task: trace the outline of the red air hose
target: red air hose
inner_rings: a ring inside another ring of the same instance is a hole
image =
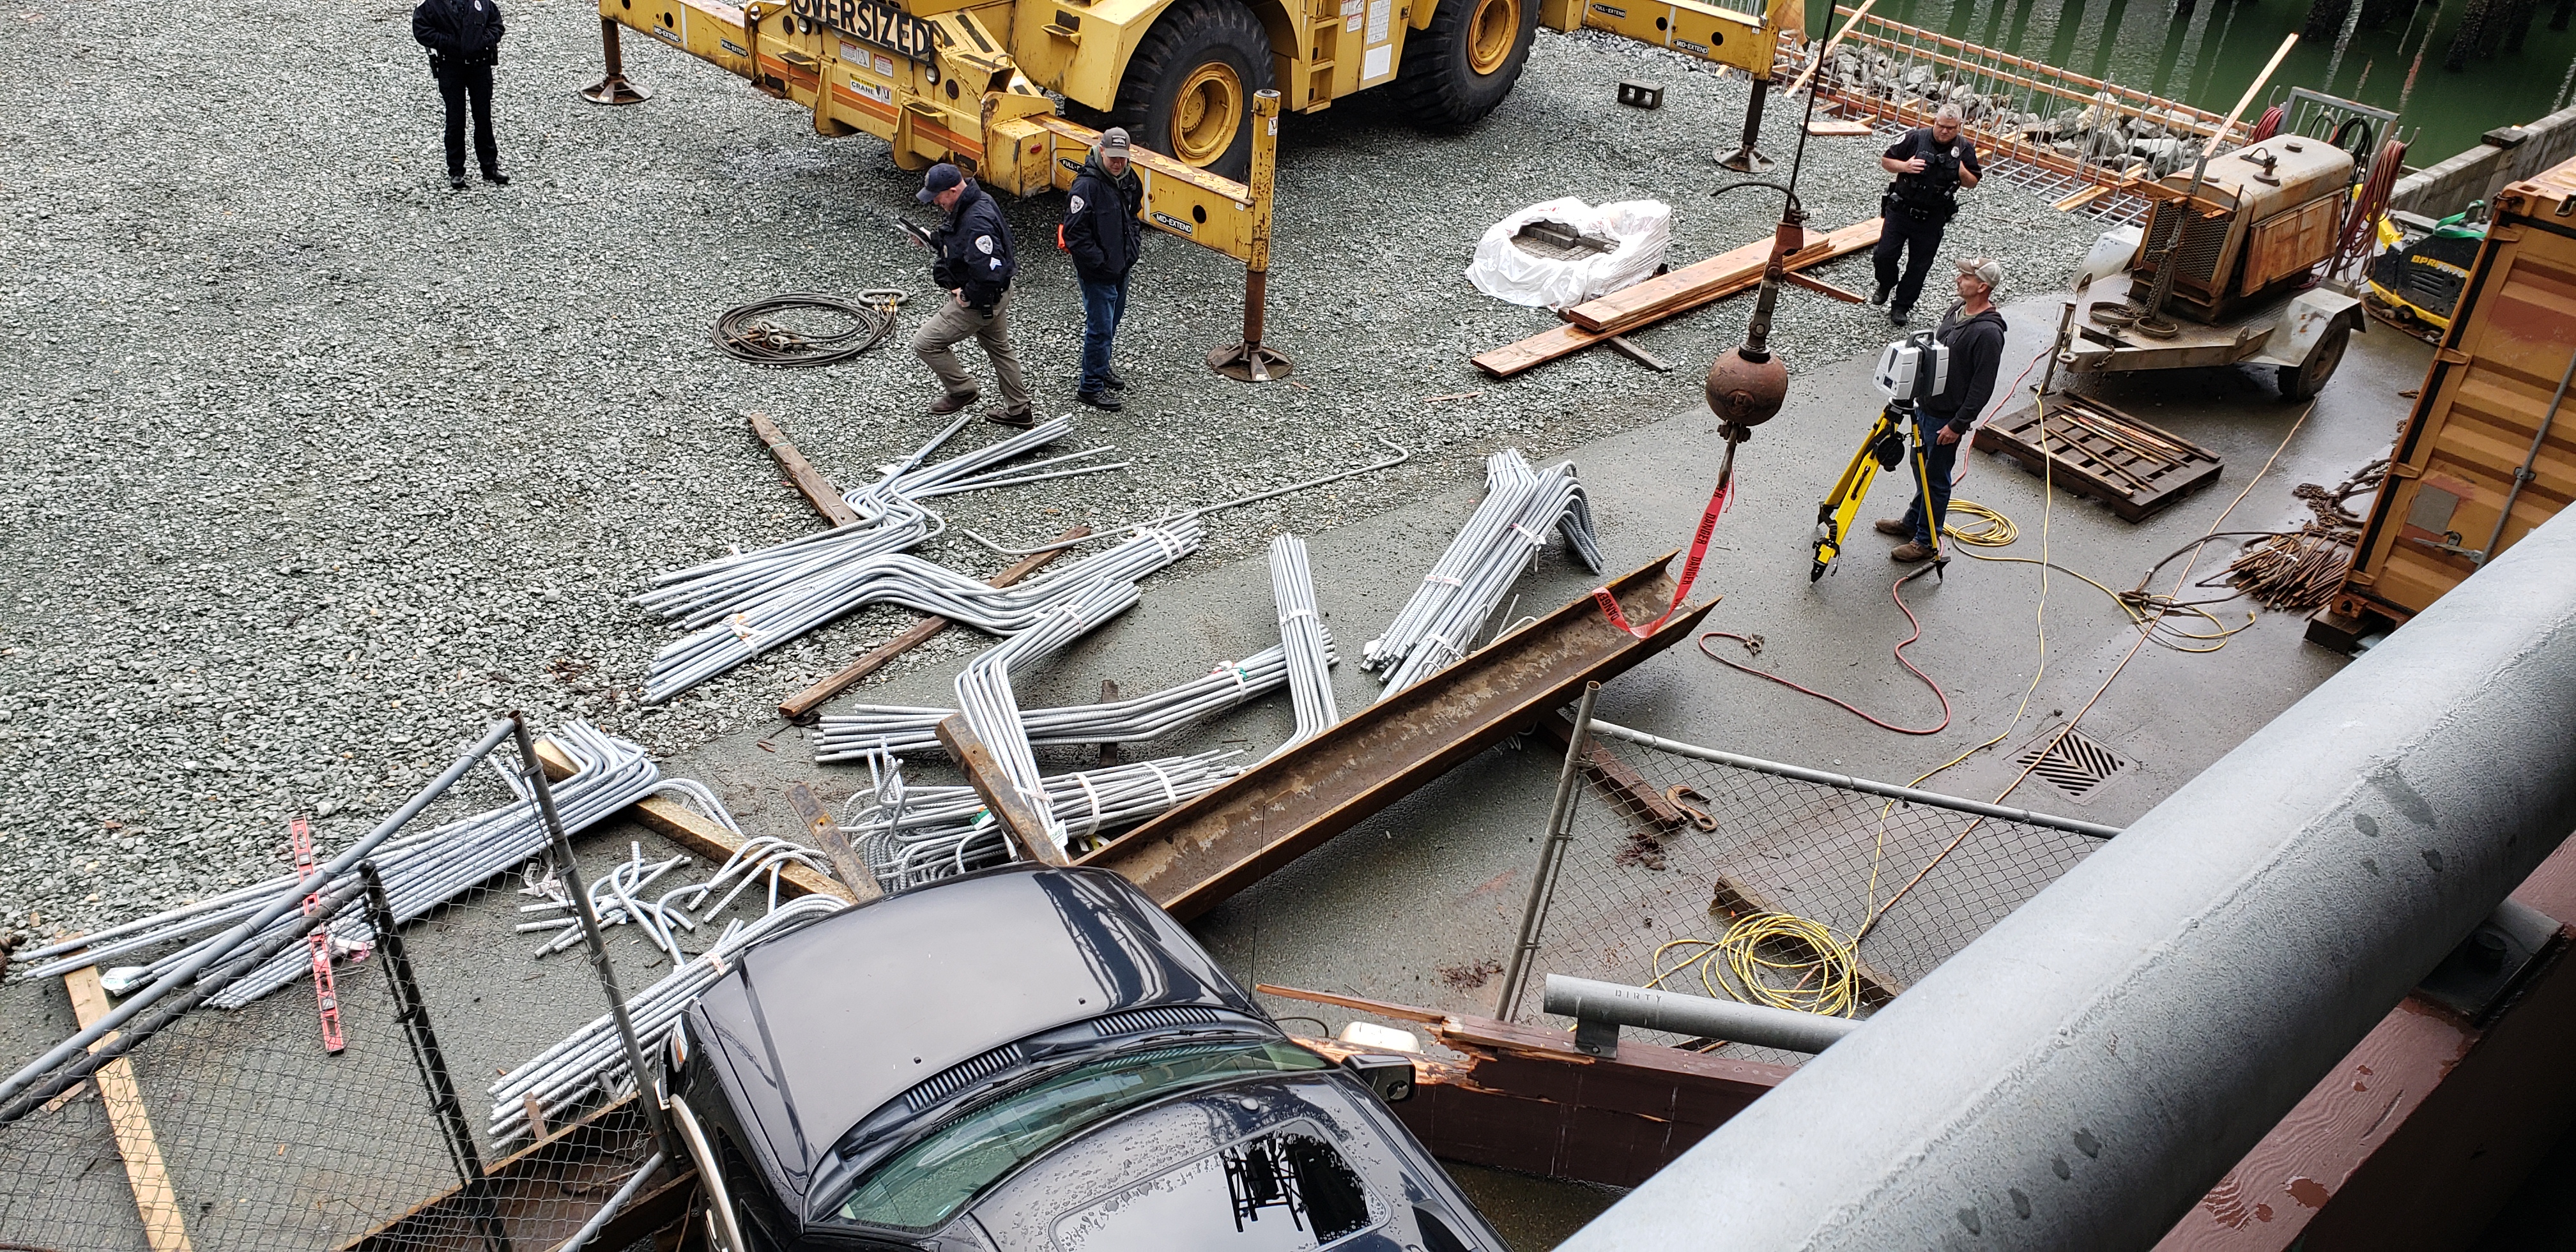
[[[1937,683],[1905,657],[1905,649],[1921,637],[1922,627],[1902,598],[1901,591],[1906,582],[1937,567],[1926,565],[1897,579],[1891,589],[1891,597],[1913,627],[1913,633],[1893,647],[1893,655],[1899,663],[1932,690],[1941,703],[1943,715],[1939,724],[1930,728],[1908,728],[1886,722],[1841,699],[1763,670],[1752,668],[1718,655],[1706,646],[1710,638],[1733,638],[1751,649],[1759,646],[1750,637],[1730,631],[1708,631],[1699,636],[1697,645],[1703,654],[1732,669],[1760,677],[1833,704],[1884,729],[1901,734],[1924,736],[1936,734],[1946,728],[1951,718],[1951,710],[1944,693]]]
[[[2328,277],[2340,275],[2368,258],[2377,238],[2377,224],[2387,209],[2391,192],[2402,168],[2407,145],[2391,138],[2383,142],[2370,164],[2369,173],[2343,225],[2336,250],[2327,270]]]
[[[2258,143],[2277,134],[2284,118],[2284,110],[2282,105],[2273,105],[2268,108],[2255,125],[2250,133],[2248,143]]]

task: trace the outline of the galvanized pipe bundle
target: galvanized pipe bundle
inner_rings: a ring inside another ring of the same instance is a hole
[[[1203,676],[1153,693],[1107,702],[1019,711],[1023,729],[1032,745],[1142,742],[1157,739],[1181,726],[1222,713],[1289,683],[1289,662],[1285,647],[1274,647],[1238,661],[1220,663]],[[952,708],[887,705],[853,705],[850,712],[819,719],[815,760],[821,763],[856,761],[884,754],[902,755],[938,750],[935,725],[957,711]],[[1322,639],[1324,664],[1334,659],[1328,632]]]
[[[1301,537],[1291,534],[1276,535],[1267,552],[1295,721],[1293,736],[1270,755],[1277,755],[1326,731],[1339,719],[1329,673],[1333,660],[1329,637],[1322,626],[1306,546]]]
[[[633,1083],[623,1045],[610,1016],[604,1014],[543,1053],[500,1077],[488,1090],[494,1101],[487,1124],[493,1142],[506,1143],[528,1134],[527,1098],[533,1096],[550,1122],[595,1091],[616,1091]],[[731,923],[708,952],[682,965],[626,1002],[627,1011],[646,1053],[661,1047],[687,1007],[728,971],[740,952],[761,940],[848,906],[832,896],[808,895],[785,903],[751,924]]]
[[[419,834],[388,841],[374,856],[398,919],[408,922],[542,853],[550,839],[520,779],[500,768],[520,800]],[[576,721],[549,736],[577,765],[577,772],[553,786],[558,810],[568,830],[581,830],[668,786],[640,747]],[[39,949],[31,958],[60,957],[29,969],[29,976],[48,977],[228,927],[256,915],[262,906],[296,887],[297,878],[283,877],[215,899],[153,915],[80,940]],[[310,972],[310,957],[299,947],[285,950],[208,999],[216,1007],[237,1008]],[[112,991],[154,978],[221,937],[216,935],[182,946],[145,965],[110,969],[103,979]],[[375,932],[354,909],[328,925],[333,944],[345,950],[371,942]],[[703,788],[679,789],[718,815],[723,810]],[[293,925],[292,913],[273,925]]]
[[[1379,699],[1393,695],[1470,653],[1474,640],[1514,582],[1530,566],[1551,525],[1561,532],[1576,557],[1593,573],[1603,568],[1589,506],[1571,461],[1533,472],[1517,449],[1507,449],[1488,458],[1488,492],[1467,523],[1381,637],[1368,645],[1362,668],[1384,671],[1387,684]]]
[[[903,461],[882,467],[880,479],[843,496],[861,520],[755,551],[660,575],[633,602],[696,633],[661,650],[648,673],[646,700],[663,700],[866,603],[870,560],[910,548],[939,533],[944,523],[921,502],[939,496],[1118,469],[1117,464],[1048,469],[1111,450],[1104,447],[1005,468],[996,468],[1070,433],[1070,419],[1057,419],[993,444],[927,467],[921,463],[965,424],[961,418]]]
[[[1044,785],[1022,723],[1012,683],[1013,672],[1054,653],[1137,602],[1139,593],[1135,583],[1102,581],[1088,585],[1083,594],[1066,599],[1035,624],[967,663],[952,683],[960,715],[990,752],[1005,778],[1029,807],[1037,812],[1044,829],[1031,837],[1049,839],[1061,850],[1067,841],[1063,826],[1049,813]]]
[[[657,703],[869,603],[896,603],[996,634],[1015,634],[1029,628],[1064,603],[1102,582],[1133,583],[1196,548],[1203,530],[1195,521],[1185,520],[1168,527],[1147,530],[1117,546],[1036,579],[1000,588],[901,552],[870,556],[771,594],[660,650],[649,670],[644,699]]]
[[[898,890],[1012,860],[1012,851],[974,789],[963,786],[905,787],[898,762],[890,763],[867,807],[843,822],[859,851],[887,890]],[[1190,754],[1044,777],[1045,810],[1075,846],[1152,818],[1223,783],[1238,771],[1224,763],[1241,754],[1230,749]]]

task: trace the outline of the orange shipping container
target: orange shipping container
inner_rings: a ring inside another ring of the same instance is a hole
[[[2505,189],[2496,199],[2494,221],[2463,293],[2458,313],[2422,384],[2416,404],[2396,443],[2391,472],[2365,524],[2345,586],[2311,623],[2309,638],[2336,647],[2402,625],[2504,548],[2558,512],[2576,493],[2576,414],[2569,413],[2569,380],[2576,375],[2576,160]]]

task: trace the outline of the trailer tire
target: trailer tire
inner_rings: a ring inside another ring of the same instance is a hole
[[[1249,177],[1254,94],[1275,87],[1269,36],[1259,19],[1239,0],[1182,0],[1157,19],[1132,55],[1111,112],[1136,145],[1238,182]]]
[[[2275,367],[2278,387],[2283,399],[2294,402],[2312,399],[2322,390],[2337,368],[2346,351],[2352,328],[2350,321],[2341,321],[2319,339],[2300,365]]]
[[[1477,122],[1507,99],[1524,67],[1536,35],[1538,0],[1440,0],[1429,25],[1406,39],[1400,68],[1392,87],[1400,106],[1420,124],[1437,129],[1458,129]]]

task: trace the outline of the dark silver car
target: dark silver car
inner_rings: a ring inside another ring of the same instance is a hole
[[[673,1043],[672,1117],[708,1180],[714,1241],[742,1252],[879,1248],[1047,1252],[1340,1249],[1373,1252],[1504,1252],[1504,1243],[1382,1102],[1409,1096],[1414,1071],[1403,1057],[1358,1057],[1339,1065],[1293,1043],[1179,925],[1123,879],[1106,871],[1016,865],[945,881],[827,917],[754,948],[690,1010]]]

